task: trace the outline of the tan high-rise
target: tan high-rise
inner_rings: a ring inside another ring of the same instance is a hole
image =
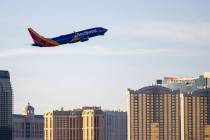
[[[184,94],[184,132],[185,132],[184,136],[185,140],[210,140],[210,89],[202,89],[204,90],[199,90],[190,94]]]
[[[180,116],[180,92],[173,92],[169,89],[164,87],[158,86],[148,86],[150,87],[145,87],[136,91],[128,89],[128,140],[180,140],[181,138],[181,134],[180,129],[181,131]]]
[[[48,112],[44,114],[44,139],[47,140],[82,140],[82,110],[65,111],[61,110],[62,111],[58,111]]]
[[[98,107],[84,107],[83,110],[82,114],[83,122],[83,140],[104,140],[104,115],[102,109]]]

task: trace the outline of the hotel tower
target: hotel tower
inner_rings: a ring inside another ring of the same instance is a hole
[[[128,96],[128,140],[181,140],[181,135],[180,128],[181,130],[180,117],[180,92],[171,90],[167,88],[160,86],[149,86],[135,91],[130,89],[127,90]]]
[[[184,139],[187,140],[210,140],[210,89],[208,88],[204,89],[198,90],[190,94],[184,94]]]

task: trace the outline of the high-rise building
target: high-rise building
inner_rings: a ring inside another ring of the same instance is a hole
[[[104,140],[127,140],[127,112],[119,111],[104,111]]]
[[[184,140],[210,140],[210,88],[206,88],[206,89],[197,90],[191,94],[184,94],[184,114],[183,112],[184,118]]]
[[[83,119],[83,140],[104,140],[104,114],[100,107],[83,107],[82,117]]]
[[[82,132],[82,111],[81,109],[70,111],[65,111],[62,109],[63,110],[59,111],[48,112],[44,114],[44,139],[47,140],[82,140],[83,133]]]
[[[12,117],[13,107],[12,90],[10,80],[10,76],[8,71],[0,71],[0,140],[12,140]]]
[[[148,86],[135,91],[135,90],[128,89],[128,140],[181,140],[181,134],[180,113],[180,91],[173,91],[165,87],[159,86]]]
[[[44,120],[43,115],[35,115],[34,112],[34,107],[32,107],[28,102],[28,105],[23,108],[23,113],[21,114],[14,114],[13,117],[13,139],[16,140],[44,140]]]
[[[164,79],[162,80],[156,80],[156,83],[159,85],[169,88],[173,90],[180,90],[181,92],[190,93],[191,93],[197,90],[206,88],[210,88],[210,72],[205,72],[197,78],[191,77],[164,77]]]

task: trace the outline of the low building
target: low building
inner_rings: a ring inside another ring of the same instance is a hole
[[[171,89],[174,90],[179,90],[183,92],[191,93],[193,90],[193,86],[195,82],[196,78],[192,77],[164,77],[164,79],[162,80],[157,80],[157,84]],[[158,81],[161,81],[161,84],[158,83]]]
[[[29,103],[23,110],[23,114],[14,114],[13,117],[13,139],[16,140],[44,140],[44,122],[43,115],[35,115],[34,112],[34,107],[32,107]]]
[[[180,90],[182,92],[187,93],[191,93],[197,90],[206,88],[210,88],[210,72],[205,72],[197,78],[193,77],[174,77],[168,76],[170,77],[164,77],[163,79],[157,80],[156,79],[156,84],[159,85],[169,88],[173,90]]]
[[[206,88],[210,88],[210,72],[205,72],[204,74],[199,76],[200,77],[196,79],[192,87],[192,91],[196,91],[197,90]]]

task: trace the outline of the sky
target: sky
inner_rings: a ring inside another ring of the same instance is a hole
[[[84,106],[100,106],[104,109],[113,110],[126,110],[127,99],[126,98],[126,90],[129,88],[136,90],[145,86],[155,84],[155,80],[163,78],[165,76],[189,76],[197,77],[206,71],[210,71],[210,67],[209,63],[210,57],[210,1],[204,0],[128,0],[97,0],[83,1],[61,0],[57,1],[43,0],[30,1],[26,0],[17,1],[7,0],[2,0],[0,7],[0,70],[7,70],[10,72],[14,98],[14,113],[21,113],[21,109],[29,102],[35,107],[35,113],[39,114],[61,108],[62,106],[66,110],[77,108]],[[33,43],[27,31],[27,27],[31,27],[39,33],[47,37],[53,37],[93,27],[103,27],[108,29],[108,32],[103,36],[92,38],[88,41],[82,43],[68,44],[53,48],[38,48],[29,45]]]

